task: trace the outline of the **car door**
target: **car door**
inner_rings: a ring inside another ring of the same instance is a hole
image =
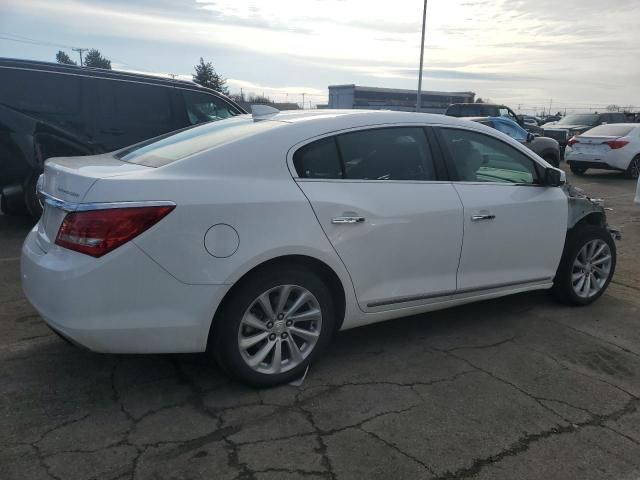
[[[456,274],[462,240],[462,204],[450,182],[440,180],[425,130],[418,126],[385,128],[370,128],[323,138],[299,148],[293,155],[293,164],[298,177],[296,181],[308,199],[325,233],[351,275],[359,305],[365,311],[391,309],[420,304],[439,296],[453,293],[456,288]]]
[[[553,278],[562,253],[567,227],[567,197],[561,188],[543,185],[544,168],[519,149],[487,133],[457,128],[440,128],[438,132],[443,148],[446,152],[449,167],[455,180],[453,184],[464,205],[464,236],[457,282],[459,293],[529,284],[550,282]]]

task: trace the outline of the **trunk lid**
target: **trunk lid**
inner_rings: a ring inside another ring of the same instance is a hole
[[[38,189],[50,200],[43,202],[43,212],[37,227],[38,234],[37,241],[41,249],[46,252],[50,249],[54,242],[60,226],[69,209],[73,209],[76,204],[81,203],[87,193],[98,179],[147,170],[151,168],[120,161],[109,154],[93,156],[51,158],[45,162],[44,173]]]
[[[607,153],[611,150],[610,146],[605,142],[613,141],[622,138],[618,136],[580,136],[576,137],[578,142],[571,147],[574,152],[579,153],[593,155],[603,155]]]

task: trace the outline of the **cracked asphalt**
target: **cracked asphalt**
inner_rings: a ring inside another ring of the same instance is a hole
[[[322,360],[313,366],[303,385],[255,391],[230,381],[203,355],[112,356],[96,354],[70,346],[51,333],[23,297],[19,281],[19,252],[22,239],[30,227],[28,220],[0,216],[0,480],[79,479],[397,479],[640,479],[640,209],[632,204],[636,183],[613,173],[597,173],[569,180],[608,202],[610,223],[622,229],[616,277],[605,296],[588,308],[559,307],[545,292],[524,294],[342,332]]]

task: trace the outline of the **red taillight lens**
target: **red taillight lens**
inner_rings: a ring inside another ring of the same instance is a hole
[[[578,139],[574,136],[575,137],[570,138],[567,143],[568,146],[572,146],[577,143],[579,143]]]
[[[622,148],[631,142],[627,141],[629,140],[618,139],[610,141],[604,142],[607,145],[612,149],[617,149]]]
[[[68,214],[64,219],[59,229],[55,243],[60,246],[95,257],[100,257],[113,250],[137,236],[155,224],[173,210],[176,206],[150,206],[146,207],[121,208],[73,212]]]

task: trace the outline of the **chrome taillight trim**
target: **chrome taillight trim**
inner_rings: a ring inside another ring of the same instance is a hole
[[[163,200],[161,201],[132,201],[110,202],[97,202],[81,203],[64,201],[44,192],[40,191],[38,193],[42,202],[48,205],[62,210],[66,212],[76,212],[102,210],[121,208],[149,207],[160,206],[176,206],[176,202]]]

